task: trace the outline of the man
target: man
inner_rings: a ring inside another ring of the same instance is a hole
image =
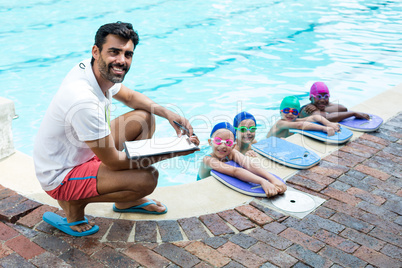
[[[137,212],[158,214],[167,213],[167,208],[159,202],[145,198],[157,187],[158,171],[150,165],[161,160],[194,152],[194,151],[158,156],[136,161],[128,159],[122,150],[124,141],[130,141],[151,138],[155,130],[154,114],[166,118],[180,136],[182,131],[172,122],[177,121],[189,129],[191,140],[198,145],[198,137],[192,136],[193,130],[188,120],[157,104],[141,93],[133,91],[121,84],[130,67],[135,48],[139,41],[138,36],[129,23],[118,22],[102,25],[97,32],[92,50],[92,60],[85,60],[73,68],[66,77],[48,108],[36,138],[33,155],[37,177],[43,189],[57,201],[67,216],[63,218],[49,211],[44,214],[44,220],[63,231],[74,236],[88,235],[96,232],[99,228],[85,219],[84,210],[87,204],[95,202],[115,202],[113,210],[121,212]],[[109,107],[112,98],[122,102],[133,110],[109,122]]]
[[[311,86],[310,93],[310,103],[302,107],[300,113],[300,118],[306,117],[317,114],[323,116],[328,120],[332,122],[338,122],[350,117],[353,116],[360,119],[370,119],[370,116],[367,114],[358,112],[350,111],[342,105],[334,103],[329,102],[330,94],[328,88],[324,82],[316,82]]]

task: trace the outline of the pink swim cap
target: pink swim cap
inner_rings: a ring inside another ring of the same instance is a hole
[[[319,94],[324,93],[328,94],[328,96],[330,96],[328,88],[324,82],[316,82],[311,86],[310,93],[310,98]]]

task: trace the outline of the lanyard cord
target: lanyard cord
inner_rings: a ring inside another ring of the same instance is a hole
[[[110,112],[109,105],[106,105],[105,108],[105,118],[110,130],[111,130],[110,116]]]

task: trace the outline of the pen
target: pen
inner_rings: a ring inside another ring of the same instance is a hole
[[[185,131],[189,137],[189,130],[185,127],[179,123],[175,121],[173,121],[180,129]],[[193,131],[193,136],[195,136],[195,134]]]

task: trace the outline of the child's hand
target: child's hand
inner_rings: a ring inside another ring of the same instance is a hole
[[[336,131],[334,132],[339,132],[340,130],[340,125],[336,123],[331,123],[327,126],[332,128]]]
[[[360,119],[364,119],[368,120],[370,119],[370,115],[363,113],[356,112],[355,115],[356,118]]]
[[[316,106],[312,104],[309,104],[305,106],[304,109],[307,114],[311,114],[316,111],[318,110]]]
[[[283,194],[287,189],[286,183],[285,185],[283,182],[282,182],[278,180],[275,180],[272,184],[275,186],[278,192],[278,194]]]
[[[245,155],[251,157],[257,157],[258,155],[255,151],[251,150],[250,150],[246,152]]]
[[[271,197],[276,195],[278,194],[278,190],[276,186],[275,188],[275,185],[266,180],[263,180],[261,184],[262,187],[267,197]]]
[[[331,136],[335,135],[335,130],[333,128],[329,127],[324,127],[324,132],[325,132],[329,135],[327,136]]]

